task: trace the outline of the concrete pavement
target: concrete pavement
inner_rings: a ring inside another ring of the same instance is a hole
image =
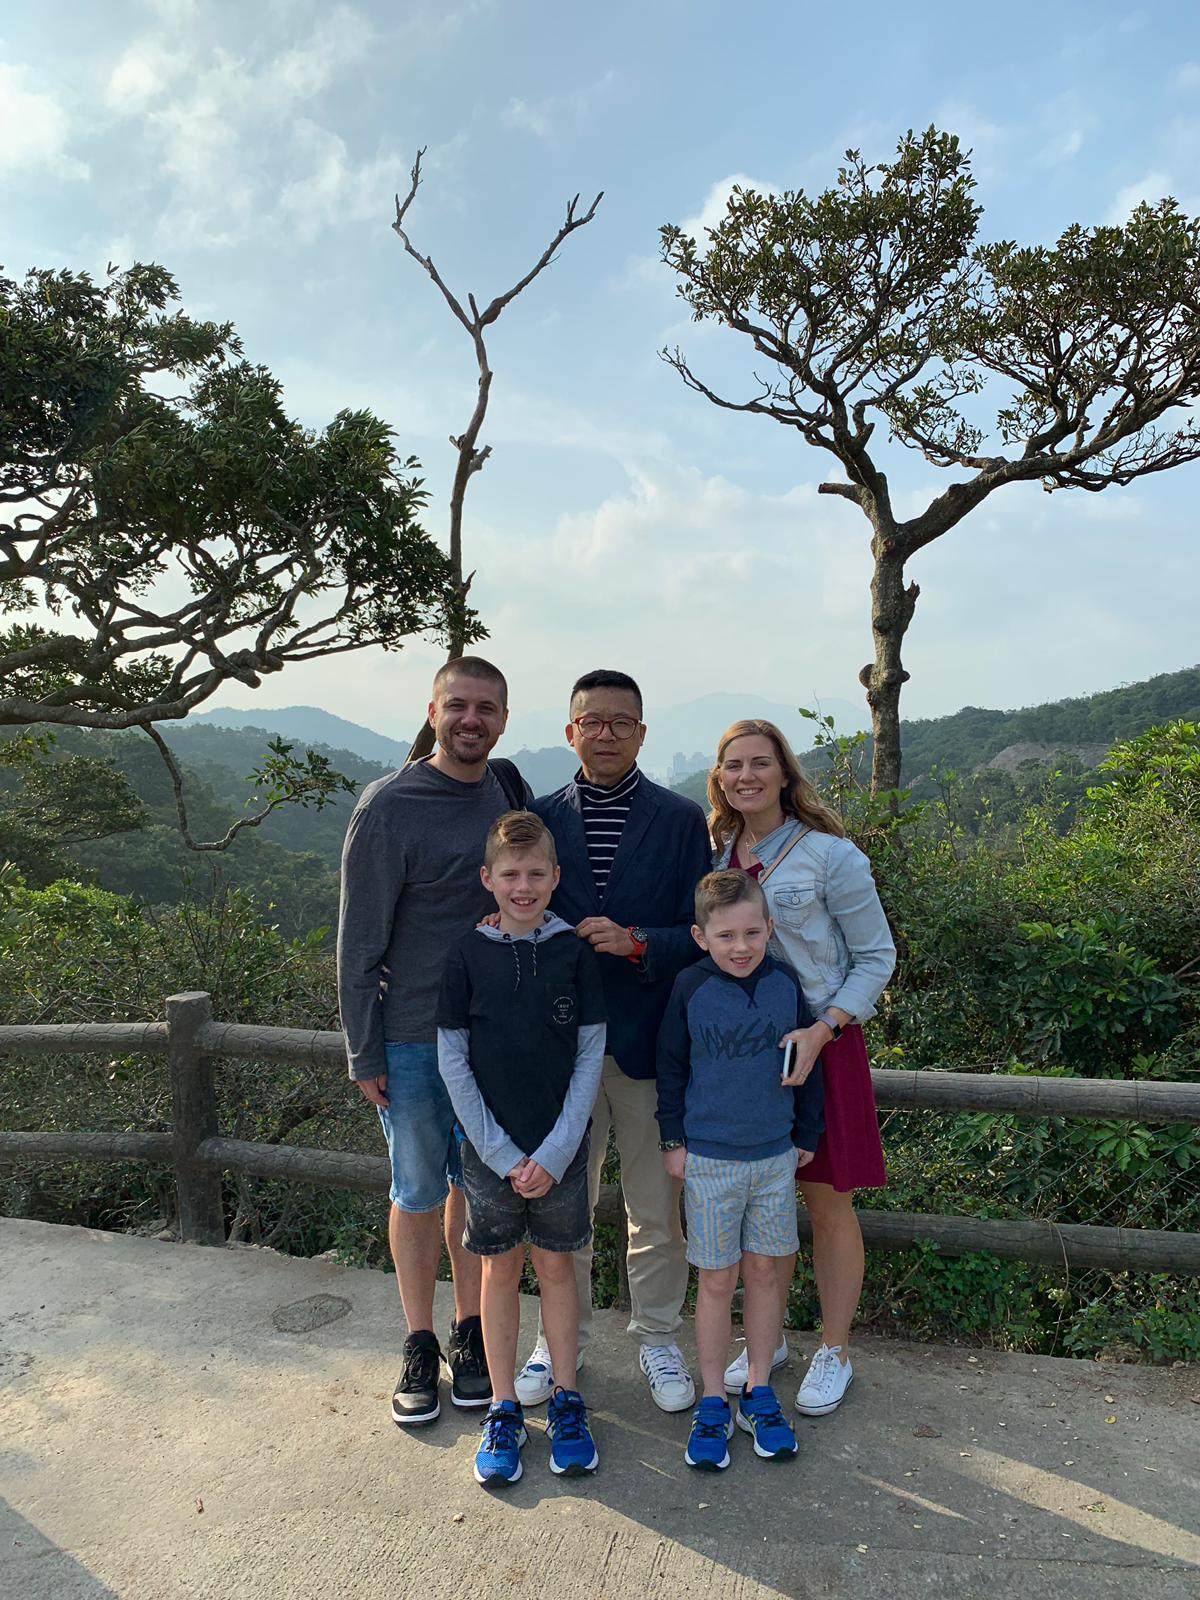
[[[481,1491],[469,1477],[479,1417],[450,1409],[431,1428],[403,1433],[391,1424],[387,1403],[399,1358],[398,1305],[391,1276],[241,1249],[212,1250],[22,1221],[0,1220],[0,1593],[4,1600],[438,1600],[442,1597],[607,1596],[904,1600],[914,1596],[967,1600],[1200,1600],[1200,1368],[1157,1370],[862,1339],[848,1401],[831,1418],[799,1422],[800,1458],[784,1465],[757,1462],[744,1435],[734,1436],[732,1468],[722,1476],[694,1474],[681,1462],[688,1418],[663,1416],[651,1404],[618,1318],[602,1313],[580,1384],[592,1407],[602,1468],[590,1481],[552,1478],[535,1410],[523,1481],[505,1491]],[[793,1334],[794,1356],[778,1383],[789,1404],[813,1339]]]

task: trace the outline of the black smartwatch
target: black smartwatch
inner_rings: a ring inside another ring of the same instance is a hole
[[[831,1031],[833,1041],[837,1041],[842,1036],[843,1028],[829,1012],[825,1012],[820,1015],[817,1020],[824,1023]]]

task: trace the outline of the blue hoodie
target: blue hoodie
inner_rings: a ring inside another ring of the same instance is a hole
[[[768,956],[744,979],[723,972],[709,956],[683,972],[675,982],[659,1034],[657,1055],[658,1119],[662,1140],[683,1139],[691,1153],[723,1159],[754,1161],[782,1154],[793,1147],[813,1151],[824,1127],[822,1066],[819,1059],[803,1086],[787,1089],[780,1083],[784,1055],[778,1044],[784,1034],[813,1021],[795,972]]]

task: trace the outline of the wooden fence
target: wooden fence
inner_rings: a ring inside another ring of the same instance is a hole
[[[214,1022],[209,995],[185,992],[166,1000],[166,1022],[142,1023],[0,1026],[0,1055],[164,1052],[169,1062],[173,1109],[171,1133],[0,1132],[0,1163],[41,1165],[84,1160],[153,1162],[174,1167],[182,1240],[211,1246],[225,1243],[221,1177],[225,1171],[323,1186],[387,1193],[390,1177],[386,1158],[278,1144],[260,1144],[221,1137],[217,1122],[214,1060],[219,1057],[294,1062],[345,1071],[345,1043],[341,1033]],[[1200,1233],[866,1210],[858,1212],[867,1248],[901,1251],[927,1240],[943,1255],[985,1250],[997,1255],[1073,1269],[1148,1270],[1200,1275]],[[1200,1084],[1052,1078],[1034,1076],[875,1069],[872,1074],[877,1104],[884,1109],[1004,1113],[1024,1117],[1062,1117],[1139,1122],[1200,1123]],[[618,1191],[612,1185],[602,1193],[598,1221],[621,1220]]]

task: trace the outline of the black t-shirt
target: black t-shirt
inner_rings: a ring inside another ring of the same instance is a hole
[[[570,930],[535,939],[497,938],[474,929],[451,948],[444,973],[437,1014],[438,1028],[468,1030],[470,1067],[489,1111],[515,1144],[527,1154],[538,1148],[558,1120],[575,1065],[579,1026],[606,1022],[601,976],[594,950]]]

